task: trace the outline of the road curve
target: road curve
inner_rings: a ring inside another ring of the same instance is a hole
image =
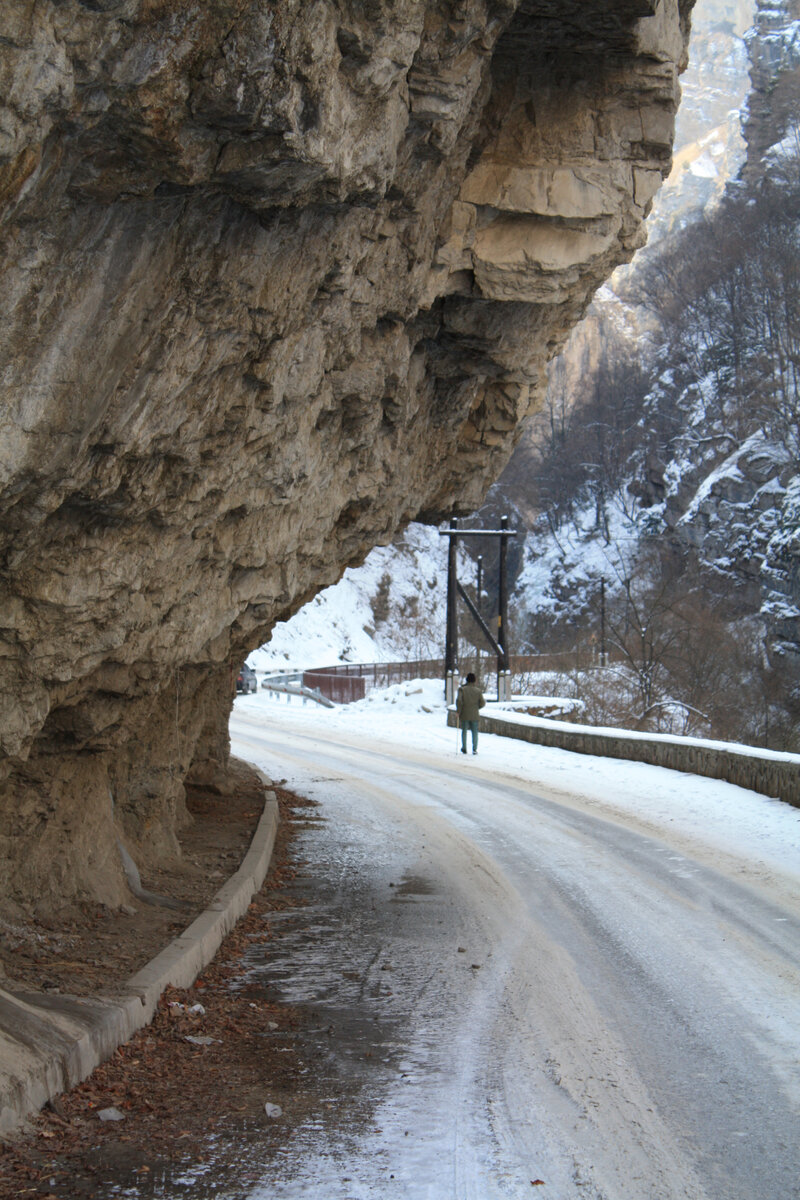
[[[656,837],[621,817],[538,793],[536,783],[480,770],[471,761],[382,744],[371,747],[309,727],[267,726],[261,715],[239,710],[231,721],[232,750],[321,804],[301,843],[309,902],[275,957],[253,965],[284,999],[313,1006],[327,1035],[319,1055],[321,1110],[295,1127],[289,1151],[269,1166],[253,1198],[324,1197],[328,1200],[486,1200],[537,1195],[565,1200],[789,1200],[800,1198],[800,904],[785,886],[742,886],[728,860],[671,840],[668,822]]]

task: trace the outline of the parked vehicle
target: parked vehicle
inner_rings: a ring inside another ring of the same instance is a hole
[[[236,684],[236,693],[255,693],[257,690],[257,680],[255,670],[245,663],[242,667],[237,677]]]

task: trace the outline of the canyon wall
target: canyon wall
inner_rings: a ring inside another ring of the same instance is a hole
[[[122,835],[143,865],[176,852],[186,776],[224,784],[232,675],[245,654],[312,595],[409,521],[474,510],[512,451],[519,422],[540,400],[546,367],[602,280],[644,242],[643,221],[668,166],[691,0],[218,0],[3,0],[0,31],[0,884],[6,913],[88,897],[114,905],[126,898],[116,841]]]
[[[743,175],[749,182],[757,182],[763,171],[763,157],[766,151],[788,133],[796,147],[800,133],[800,0],[757,0],[753,28],[748,38],[751,87],[743,123],[748,152]]]

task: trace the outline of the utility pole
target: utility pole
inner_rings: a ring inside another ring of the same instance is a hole
[[[601,631],[600,651],[601,659],[601,665],[606,667],[606,624],[605,601],[605,579],[601,575],[600,584],[600,609]]]
[[[458,524],[457,519],[453,519],[449,536],[446,614],[445,671],[445,699],[448,704],[455,702],[455,680],[458,664],[457,582],[457,540]]]
[[[499,583],[498,592],[498,625],[497,642],[499,650],[497,667],[498,671],[498,698],[510,698],[503,695],[505,683],[508,679],[509,663],[507,640],[508,620],[507,607],[507,554],[509,533],[508,528],[508,516],[502,516],[500,523]]]
[[[483,569],[483,558],[480,554],[477,559],[476,603],[477,609],[480,616],[482,616],[482,591]],[[481,671],[480,667],[481,657],[481,650],[479,645],[477,650],[478,666],[478,678],[481,679]]]
[[[508,624],[507,551],[508,538],[518,535],[516,530],[508,529],[508,517],[501,518],[501,528],[497,530],[461,529],[454,519],[449,527],[439,531],[439,536],[449,538],[445,650],[445,694],[448,705],[454,701],[458,657],[457,600],[460,596],[497,657],[498,683],[498,699],[509,698],[510,686],[509,658],[506,642]],[[479,559],[478,605],[457,579],[457,548],[458,538],[482,538],[500,537],[500,561],[497,630],[497,638],[483,618],[480,609],[482,582],[482,564]]]

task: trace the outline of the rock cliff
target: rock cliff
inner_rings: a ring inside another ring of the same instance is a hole
[[[798,125],[798,107],[800,99],[800,0],[756,0],[756,10],[753,28],[748,38],[751,86],[744,123],[744,131],[748,152],[743,177],[750,182],[757,182],[763,170],[763,155],[790,130],[796,142]]]
[[[224,780],[232,670],[274,625],[409,520],[474,509],[512,450],[518,423],[539,401],[545,363],[560,346],[599,283],[644,241],[642,222],[668,165],[691,0],[216,0],[4,0],[0,17],[0,379],[0,876],[6,911],[85,894],[114,905],[126,896],[116,844],[121,834],[144,863],[175,851],[186,777]]]

